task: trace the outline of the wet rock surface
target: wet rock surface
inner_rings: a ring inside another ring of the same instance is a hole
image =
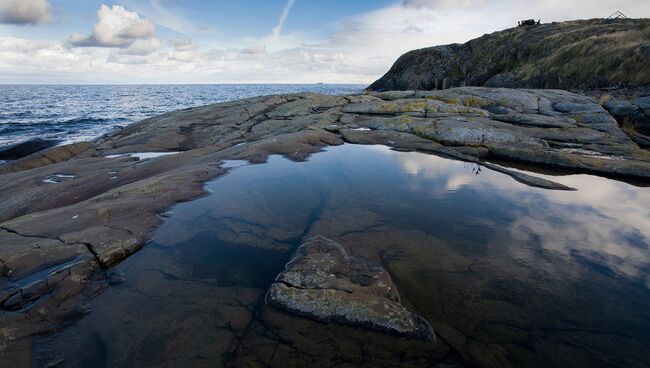
[[[335,322],[368,328],[400,335],[420,338],[426,340],[434,340],[434,333],[428,323],[421,317],[409,311],[400,304],[399,292],[386,271],[366,260],[356,257],[350,257],[340,244],[320,236],[310,239],[299,247],[296,254],[269,289],[266,298],[268,304],[282,310],[326,322]]]
[[[526,90],[468,87],[437,91],[403,91],[344,96],[305,94],[268,96],[176,111],[142,121],[96,141],[53,147],[0,166],[0,290],[0,319],[7,330],[21,332],[0,334],[0,361],[26,362],[30,360],[30,338],[57,329],[73,316],[84,314],[87,302],[112,280],[106,271],[140,249],[150,239],[152,230],[163,221],[161,215],[173,204],[202,196],[204,182],[228,172],[222,160],[235,159],[264,162],[270,154],[279,154],[294,160],[302,160],[326,146],[348,143],[383,144],[402,150],[418,150],[494,168],[518,181],[542,188],[567,190],[571,187],[488,162],[495,159],[647,181],[650,176],[650,156],[622,132],[614,118],[589,98],[559,90]],[[140,159],[122,154],[140,152],[178,152],[172,155]],[[270,229],[267,233],[278,237],[285,236],[278,229]],[[245,236],[231,231],[235,240]],[[268,246],[277,243],[269,238]]]

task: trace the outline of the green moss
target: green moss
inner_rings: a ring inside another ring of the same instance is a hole
[[[575,113],[569,116],[578,123],[584,123],[584,117],[585,113]]]

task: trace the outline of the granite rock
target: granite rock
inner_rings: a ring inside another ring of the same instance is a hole
[[[434,339],[433,330],[423,318],[411,312],[400,304],[399,294],[396,287],[385,270],[365,259],[349,256],[340,244],[320,236],[316,236],[307,241],[299,247],[294,258],[287,264],[286,268],[269,288],[266,298],[268,304],[279,309],[324,322],[335,322],[424,339]]]

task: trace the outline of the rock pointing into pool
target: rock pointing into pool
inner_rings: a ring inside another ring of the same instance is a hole
[[[429,324],[421,317],[407,310],[400,302],[398,290],[385,270],[365,259],[349,256],[341,245],[320,235],[308,240],[297,249],[296,254],[269,289],[266,298],[268,304],[279,309],[320,321],[341,323],[406,336],[429,340],[433,340],[435,335]]]

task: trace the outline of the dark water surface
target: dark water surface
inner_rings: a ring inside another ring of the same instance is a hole
[[[528,187],[502,174],[483,168],[477,176],[476,166],[420,153],[394,152],[383,146],[345,145],[328,149],[299,164],[273,155],[267,164],[241,166],[205,186],[212,194],[175,206],[149,245],[117,267],[127,281],[110,287],[92,301],[92,312],[56,336],[39,339],[40,362],[62,359],[70,367],[250,366],[436,366],[640,367],[650,365],[650,189],[589,175],[553,177],[557,181],[580,189],[575,192],[552,191]],[[437,345],[333,324],[327,325],[283,314],[264,306],[263,293],[302,240],[318,234],[338,241],[353,253],[379,262],[391,273],[407,306],[427,318],[440,337]]]
[[[34,138],[60,139],[68,143],[92,139],[106,133],[140,120],[167,112],[184,108],[265,95],[284,93],[313,92],[328,94],[346,94],[360,92],[365,86],[360,85],[300,84],[245,84],[239,85],[230,85],[0,85],[0,147]]]

